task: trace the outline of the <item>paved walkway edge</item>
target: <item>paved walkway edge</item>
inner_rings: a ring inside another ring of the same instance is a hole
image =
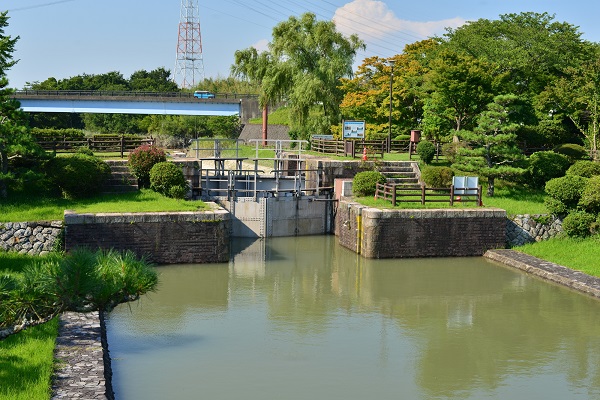
[[[524,271],[531,274],[589,295],[600,298],[600,278],[594,277],[581,272],[522,253],[512,250],[503,250],[489,250],[483,255],[485,257],[504,264]]]
[[[52,399],[102,399],[115,400],[111,382],[112,372],[108,348],[104,315],[98,312],[83,313],[65,312],[59,318],[59,328],[55,351],[55,357],[58,361],[56,369],[54,373],[52,385]]]

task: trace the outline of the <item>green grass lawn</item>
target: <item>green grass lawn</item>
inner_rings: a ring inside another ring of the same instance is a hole
[[[199,201],[188,201],[168,198],[148,189],[143,189],[137,192],[99,196],[88,199],[76,200],[68,200],[56,198],[34,198],[30,195],[13,197],[0,203],[0,222],[36,221],[41,220],[61,220],[66,209],[82,213],[128,212],[195,211],[209,209],[205,202]]]
[[[591,275],[600,277],[600,236],[593,237],[584,239],[576,239],[565,237],[555,238],[518,247],[513,249],[518,251],[586,273]]]
[[[53,371],[53,353],[58,330],[58,322],[56,318],[47,323],[31,328],[0,341],[0,400],[47,400],[51,393],[51,378]]]
[[[47,323],[31,328],[0,341],[0,400],[47,400],[50,396],[51,378],[53,371],[53,355],[59,322],[55,319]],[[0,275],[17,275],[33,260],[30,256],[13,253],[0,252]]]

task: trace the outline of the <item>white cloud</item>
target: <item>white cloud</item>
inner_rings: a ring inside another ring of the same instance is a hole
[[[420,36],[424,38],[444,33],[446,27],[450,27],[455,28],[464,24],[466,21],[458,17],[444,20],[423,22],[402,20],[395,15],[393,11],[389,9],[385,2],[376,0],[354,0],[336,10],[333,19],[336,24],[337,30],[346,35],[357,34],[364,40],[380,39],[388,35],[397,34],[407,34],[413,36]]]
[[[254,47],[259,53],[264,51],[268,51],[269,50],[268,46],[269,42],[267,39],[262,39],[260,40],[251,46],[252,47]]]

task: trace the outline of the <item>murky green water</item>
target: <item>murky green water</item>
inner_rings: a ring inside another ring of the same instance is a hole
[[[335,238],[318,236],[238,242],[239,252],[229,264],[211,264],[160,266],[160,290],[131,305],[121,305],[111,314],[107,323],[115,392],[118,400],[155,399],[463,399],[600,399],[600,302],[479,258],[458,258],[391,260],[365,260],[335,244]]]

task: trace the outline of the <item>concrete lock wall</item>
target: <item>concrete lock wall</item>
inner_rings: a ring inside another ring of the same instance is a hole
[[[384,210],[369,208],[356,203],[341,201],[337,211],[335,231],[340,244],[368,258],[396,258],[419,257],[460,256],[481,256],[489,249],[504,248],[507,218],[504,210],[489,208],[467,209],[395,210]]]
[[[271,237],[294,236],[324,234],[331,232],[332,218],[331,202],[318,198],[308,197],[282,196],[278,197],[260,198],[256,200],[252,198],[239,198],[234,201],[221,200],[220,204],[231,213],[231,237]]]
[[[130,250],[139,256],[145,256],[148,260],[158,263],[200,263],[225,262],[229,260],[229,241],[230,221],[229,214],[223,210],[201,212],[145,213],[124,213],[80,214],[65,210],[65,248],[68,252],[77,247],[123,250]]]

